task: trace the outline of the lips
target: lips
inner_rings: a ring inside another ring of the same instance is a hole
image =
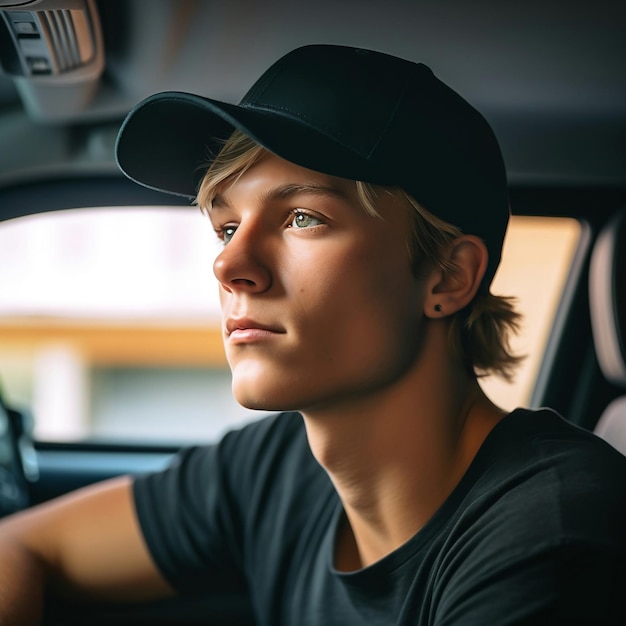
[[[231,343],[246,343],[266,339],[278,334],[284,334],[284,329],[276,325],[264,323],[247,317],[239,318],[228,318],[225,324],[226,334]]]

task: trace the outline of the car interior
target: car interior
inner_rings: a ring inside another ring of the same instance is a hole
[[[237,103],[265,68],[291,49],[310,43],[334,43],[378,50],[424,63],[485,115],[499,139],[507,168],[512,217],[526,237],[511,243],[509,293],[524,299],[528,320],[539,318],[535,340],[520,344],[533,363],[526,376],[504,389],[502,397],[534,407],[550,406],[581,428],[594,431],[626,455],[626,3],[612,0],[591,3],[406,0],[293,0],[0,0],[0,277],[0,517],[121,473],[137,474],[163,468],[182,446],[215,439],[222,430],[255,416],[239,413],[213,430],[202,430],[228,400],[228,376],[214,310],[199,298],[212,287],[203,277],[211,274],[200,211],[186,200],[143,187],[123,177],[115,162],[115,139],[127,112],[142,99],[158,91],[177,90]],[[50,604],[46,624],[254,624],[246,598],[215,594],[205,597],[179,598],[155,605],[78,607],[68,604]],[[112,278],[93,268],[90,260],[106,237],[109,252],[104,263],[119,270]],[[160,259],[167,253],[178,272],[166,289]],[[66,231],[45,225],[59,214],[86,220],[69,223]],[[199,417],[184,427],[180,419],[188,411]],[[139,314],[129,308],[133,297],[142,302]],[[195,278],[183,295],[184,273]],[[162,275],[134,274],[138,266]],[[164,428],[158,437],[154,424],[157,414]],[[133,210],[143,215],[135,228]],[[193,226],[178,224],[179,213]]]

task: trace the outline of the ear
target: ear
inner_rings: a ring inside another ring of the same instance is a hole
[[[424,304],[424,313],[427,317],[440,318],[454,314],[469,304],[477,293],[486,270],[488,258],[488,252],[483,240],[473,235],[462,235],[450,243],[443,260],[450,265],[451,270],[444,270],[440,267],[435,268],[427,279]]]

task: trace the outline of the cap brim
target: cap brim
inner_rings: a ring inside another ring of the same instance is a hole
[[[324,135],[319,129],[307,126],[306,120],[291,117],[280,111],[262,110],[222,102],[182,92],[163,92],[149,97],[137,105],[127,116],[120,129],[116,144],[116,157],[118,165],[124,174],[141,185],[160,191],[195,199],[199,181],[224,142],[236,128],[270,151],[301,166],[345,178],[366,178],[370,169],[370,182],[385,184],[367,159]]]

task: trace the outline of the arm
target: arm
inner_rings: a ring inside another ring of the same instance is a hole
[[[146,547],[135,515],[131,479],[125,477],[116,479],[86,488],[7,518],[0,525],[0,624],[37,624],[42,615],[44,593],[48,591],[61,598],[77,598],[104,601],[143,601],[171,595],[173,591],[157,570]]]

